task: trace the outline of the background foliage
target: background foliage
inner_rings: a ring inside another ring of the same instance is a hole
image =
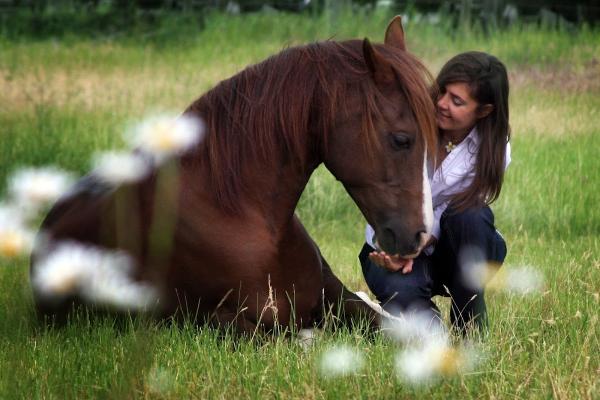
[[[584,23],[595,24],[600,20],[600,0],[369,0],[51,0],[0,0],[0,31],[4,36],[45,38],[49,36],[62,37],[69,35],[110,38],[136,33],[151,37],[171,36],[176,27],[185,27],[185,33],[191,33],[204,28],[212,12],[219,11],[234,15],[251,12],[285,10],[314,16],[324,13],[338,14],[347,9],[367,11],[379,8],[390,8],[395,12],[411,16],[422,15],[443,20],[448,28],[453,32],[476,29],[489,33],[524,22],[554,28],[558,27],[572,29]]]

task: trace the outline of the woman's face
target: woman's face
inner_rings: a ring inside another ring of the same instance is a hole
[[[478,102],[471,97],[471,91],[467,83],[463,82],[450,83],[441,89],[436,106],[436,118],[438,126],[441,130],[448,131],[452,131],[469,132],[475,124],[478,118]]]

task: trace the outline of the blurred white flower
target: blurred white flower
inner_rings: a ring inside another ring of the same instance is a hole
[[[503,289],[512,293],[523,295],[533,294],[541,292],[544,286],[544,276],[540,271],[532,267],[508,267],[500,272],[498,275],[490,284],[491,288]]]
[[[462,278],[465,285],[474,290],[480,290],[485,288],[489,284],[499,271],[501,266],[500,264],[491,262],[477,262],[479,263],[462,264]]]
[[[436,359],[432,360],[433,351],[430,349],[412,348],[408,348],[398,355],[396,359],[396,367],[398,376],[403,380],[413,383],[427,383],[437,376],[435,369]],[[438,351],[435,352],[437,355]]]
[[[9,205],[2,204],[0,207],[0,257],[7,258],[13,258],[30,252],[32,248],[35,236],[33,232],[27,228],[24,220],[24,216],[19,208]]]
[[[172,117],[168,116],[159,116],[150,118],[138,125],[126,139],[134,148],[138,148],[154,157],[157,162],[161,162],[170,157],[184,152],[190,149],[201,141],[204,131],[204,127],[202,121],[198,118],[187,116]]]
[[[459,260],[464,284],[474,290],[480,290],[484,288],[491,290],[502,291],[524,295],[538,292],[542,290],[544,283],[544,278],[542,273],[538,270],[532,267],[518,267],[506,266],[502,267],[499,263],[486,261],[484,256],[480,249],[472,247],[465,247],[460,251]]]
[[[449,335],[438,316],[428,312],[410,312],[400,314],[391,318],[384,319],[382,328],[383,332],[392,338],[407,344],[416,343],[424,343],[428,342],[445,343],[449,342]]]
[[[157,294],[155,289],[149,285],[133,281],[130,276],[132,269],[132,263],[131,258],[122,252],[115,252],[71,242],[62,242],[35,266],[32,276],[32,285],[40,296],[50,299],[59,299],[71,296],[79,296],[90,302],[128,310],[145,309],[156,303],[157,299]]]
[[[62,298],[77,294],[82,290],[85,280],[94,273],[94,267],[99,261],[97,252],[85,247],[68,243],[64,243],[48,255],[34,267],[32,277],[32,286],[37,292],[45,297]]]
[[[371,308],[382,316],[382,332],[394,339],[405,343],[422,342],[432,340],[445,341],[449,339],[448,331],[444,328],[441,320],[434,314],[427,312],[407,312],[403,313],[399,312],[392,314],[384,309],[377,303],[370,299],[367,293],[359,291],[354,293]]]
[[[358,372],[362,368],[364,363],[362,355],[355,350],[347,346],[336,346],[325,351],[322,355],[320,365],[322,374],[327,377],[332,377],[348,375]]]
[[[46,167],[44,168],[25,168],[17,171],[9,177],[9,182],[8,191],[14,202],[26,210],[36,210],[57,200],[70,188],[73,182],[73,175],[54,167]]]
[[[500,291],[523,295],[538,293],[544,288],[544,278],[542,273],[538,270],[532,267],[518,267],[506,266],[502,268],[498,263],[480,263],[463,270],[463,276],[467,285],[473,289],[478,290],[485,288],[491,291]]]
[[[18,256],[27,254],[31,251],[34,239],[34,233],[25,229],[21,229],[7,230],[0,228],[0,256],[6,258],[13,258]]]
[[[124,183],[133,183],[147,176],[150,171],[150,165],[142,155],[130,152],[106,152],[95,155],[94,160],[94,174],[105,182],[116,185]]]
[[[461,347],[452,347],[447,343],[440,341],[429,341],[423,345],[415,348],[409,347],[399,354],[396,359],[396,367],[398,376],[402,379],[414,384],[423,384],[430,383],[436,379],[443,376],[452,376],[466,371],[470,369],[474,366],[477,355],[474,347],[469,346]]]
[[[22,209],[13,204],[1,202],[0,205],[0,226],[20,224],[24,224],[25,216]]]

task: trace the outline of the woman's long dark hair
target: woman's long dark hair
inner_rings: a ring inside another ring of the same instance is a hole
[[[477,120],[476,127],[480,140],[480,146],[477,153],[474,178],[470,186],[464,191],[454,196],[451,202],[452,209],[458,211],[493,203],[499,196],[503,182],[507,142],[510,138],[509,111],[508,103],[509,89],[507,72],[503,63],[493,56],[482,52],[465,52],[454,57],[445,64],[437,77],[433,95],[435,101],[438,97],[440,90],[450,83],[461,82],[467,83],[471,90],[471,95],[478,103],[480,108],[490,103],[493,107],[492,111],[486,116]]]

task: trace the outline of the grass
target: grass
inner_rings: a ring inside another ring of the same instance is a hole
[[[55,329],[38,324],[34,317],[28,279],[27,260],[5,261],[0,268],[0,398],[413,398],[531,398],[592,399],[600,397],[600,340],[597,311],[600,305],[600,203],[599,170],[600,129],[597,124],[600,96],[598,61],[600,38],[597,29],[583,28],[576,32],[550,31],[524,26],[490,36],[451,36],[443,27],[409,23],[405,26],[409,47],[435,72],[448,57],[460,51],[475,49],[490,51],[505,61],[511,74],[511,116],[513,131],[513,157],[501,198],[494,206],[497,224],[510,246],[504,269],[530,264],[543,272],[546,282],[543,293],[527,297],[489,292],[487,297],[492,325],[490,335],[481,343],[486,357],[474,372],[442,380],[431,387],[411,387],[396,377],[394,365],[396,346],[380,337],[371,340],[351,331],[323,332],[313,348],[306,352],[294,341],[282,337],[245,340],[237,343],[208,329],[159,325],[141,319],[114,321],[110,318],[77,314],[65,328]],[[129,123],[157,109],[180,110],[212,84],[286,46],[318,39],[356,37],[380,39],[389,15],[382,14],[310,18],[284,14],[257,14],[233,17],[217,15],[207,19],[206,29],[181,44],[151,43],[143,37],[116,39],[0,40],[0,183],[14,169],[23,165],[55,164],[84,173],[95,150],[121,146],[121,133]],[[341,279],[353,290],[366,290],[356,257],[363,241],[363,221],[357,208],[326,170],[320,168],[311,179],[297,211]],[[342,342],[361,350],[367,365],[358,375],[329,380],[319,373],[319,357],[326,348]]]

